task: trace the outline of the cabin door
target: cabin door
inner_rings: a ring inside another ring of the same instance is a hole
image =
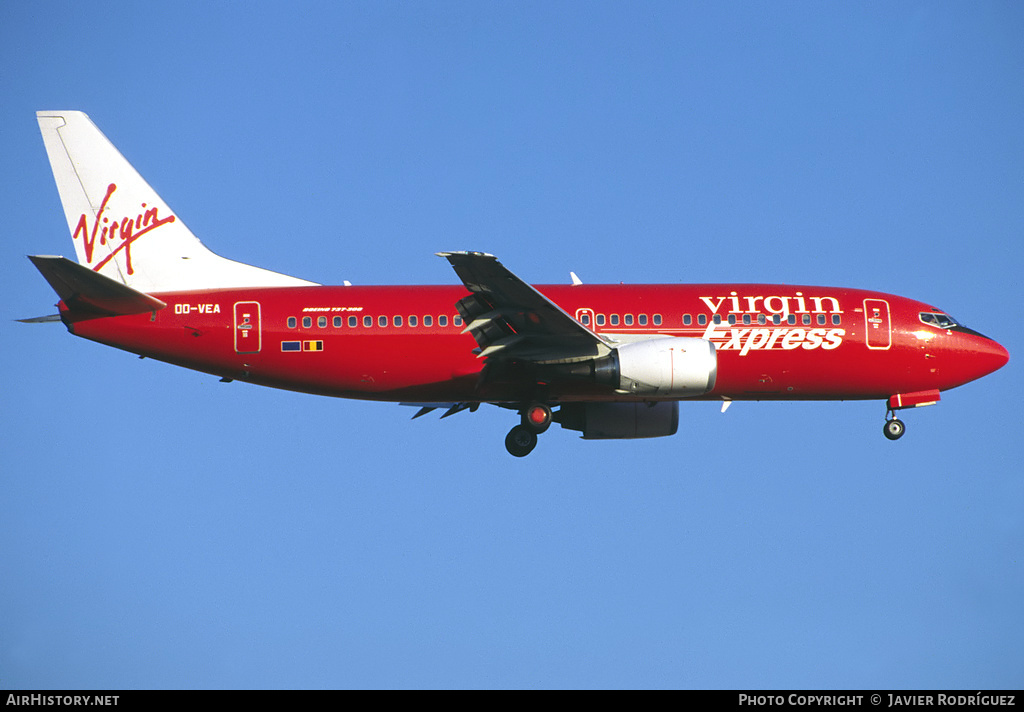
[[[261,318],[260,303],[253,301],[239,302],[234,305],[234,343],[236,352],[241,354],[250,353],[258,353],[261,349]]]
[[[886,350],[891,347],[891,321],[888,301],[880,299],[865,299],[864,304],[866,344],[869,349]]]
[[[576,310],[575,319],[592,331],[595,329],[594,314],[593,310],[588,308],[581,308]]]

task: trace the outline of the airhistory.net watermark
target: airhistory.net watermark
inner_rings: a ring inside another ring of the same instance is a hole
[[[58,695],[36,694],[8,694],[5,701],[5,705],[24,706],[114,706],[118,704],[119,695]]]

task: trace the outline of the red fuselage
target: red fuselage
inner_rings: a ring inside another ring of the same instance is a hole
[[[151,313],[85,319],[61,305],[62,316],[74,334],[138,354],[220,376],[278,388],[338,397],[422,403],[479,402],[517,403],[530,398],[538,384],[512,379],[480,379],[484,361],[474,354],[476,343],[457,315],[454,304],[469,293],[463,286],[289,287],[156,294],[168,307]],[[619,340],[655,335],[705,338],[717,346],[718,370],[715,386],[702,399],[762,400],[885,399],[895,394],[951,389],[994,371],[1006,363],[1009,354],[998,343],[954,323],[950,329],[922,319],[922,314],[943,314],[928,304],[892,295],[855,289],[765,284],[538,286],[537,290],[595,333]],[[607,387],[584,380],[543,383],[553,401],[637,400]]]

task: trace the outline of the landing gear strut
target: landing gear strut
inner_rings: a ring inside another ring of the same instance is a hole
[[[901,437],[906,432],[906,427],[904,423],[896,417],[893,409],[888,409],[886,416],[886,421],[883,427],[883,433],[887,439],[895,441]]]
[[[905,424],[894,416],[897,410],[933,405],[940,401],[940,391],[936,389],[932,390],[902,393],[890,396],[887,401],[886,421],[883,428],[884,436],[891,440],[898,440],[905,432]]]
[[[520,411],[521,415],[521,423],[512,428],[505,440],[505,446],[509,453],[516,457],[526,457],[536,446],[539,434],[545,432],[552,422],[553,415],[550,407],[542,403],[530,403]]]

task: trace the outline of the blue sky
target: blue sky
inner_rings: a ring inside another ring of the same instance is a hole
[[[0,4],[0,162],[5,170],[0,308],[0,685],[7,688],[384,687],[1013,688],[1024,683],[1024,468],[1021,464],[1019,276],[1024,228],[1024,11],[1019,3],[126,3],[13,3]],[[683,404],[678,435],[649,441],[587,442],[554,427],[524,461],[504,453],[510,414],[490,407],[440,421],[395,405],[328,399],[231,384],[73,338],[61,325],[23,325],[13,319],[51,313],[54,295],[24,254],[74,254],[35,120],[36,109],[85,110],[211,250],[231,258],[328,284],[457,283],[438,250],[488,250],[530,283],[564,283],[573,269],[587,282],[793,282],[879,289],[934,303],[1008,347],[1009,366],[905,417],[908,434],[896,444],[882,438],[883,403],[737,403],[723,416],[714,403]]]

